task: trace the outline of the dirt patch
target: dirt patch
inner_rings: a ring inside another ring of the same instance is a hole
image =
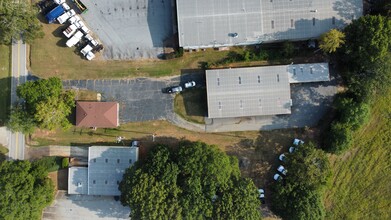
[[[62,169],[54,172],[50,172],[49,174],[49,178],[52,179],[53,182],[56,190],[68,190],[68,169]]]

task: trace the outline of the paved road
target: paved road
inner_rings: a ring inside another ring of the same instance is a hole
[[[168,119],[172,118],[173,110],[173,103],[174,95],[163,93],[163,89],[169,86],[178,85],[182,85],[186,82],[192,80],[196,81],[197,85],[202,85],[204,79],[203,74],[199,73],[193,74],[185,74],[176,77],[157,79],[140,78],[132,79],[110,80],[73,80],[63,81],[64,88],[82,89],[86,89],[95,91],[101,93],[103,101],[117,101],[120,105],[120,123],[143,121]]]
[[[12,45],[12,70],[11,93],[11,104],[13,105],[17,104],[20,100],[18,98],[16,94],[16,90],[17,86],[26,82],[28,73],[26,67],[26,45],[19,41]],[[18,160],[16,159],[22,160],[24,159],[25,149],[25,137],[22,133],[16,132],[18,133],[8,132],[9,140],[9,146],[8,144],[9,151],[8,155],[9,159]]]

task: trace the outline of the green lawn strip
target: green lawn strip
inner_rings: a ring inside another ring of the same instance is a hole
[[[8,153],[8,149],[2,145],[0,143],[0,154],[4,154],[4,155]]]
[[[10,62],[11,50],[10,46],[0,45],[0,126],[3,125],[7,117],[9,109],[10,101],[10,89],[11,83]]]
[[[204,118],[207,112],[207,108],[206,91],[205,89],[200,89],[190,89],[183,92],[177,95],[176,96],[174,102],[174,111],[183,118],[188,121],[203,124],[205,123]]]
[[[391,198],[391,159],[390,154],[391,138],[391,120],[390,116],[391,108],[389,104],[391,101],[391,92],[383,96],[378,98],[373,106],[371,122],[361,131],[355,135],[354,142],[355,147],[339,157],[332,157],[332,165],[334,173],[332,182],[326,192],[326,204],[328,219],[390,219],[391,217],[389,210]]]

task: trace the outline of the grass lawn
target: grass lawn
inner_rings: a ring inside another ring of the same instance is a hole
[[[326,199],[327,219],[391,219],[391,154],[391,91],[376,100],[372,113],[373,116],[369,124],[361,131],[355,135],[354,142],[355,148],[338,157],[335,156],[331,157],[333,172],[333,177],[332,182],[327,190]]]
[[[185,90],[185,91],[177,95],[176,96],[174,102],[174,111],[183,118],[191,122],[199,123],[204,125],[204,118],[207,113],[207,104],[206,89],[200,89],[196,88],[196,89]]]
[[[0,126],[3,125],[4,121],[6,120],[10,103],[10,90],[11,82],[10,75],[11,77],[10,68],[10,62],[11,50],[10,46],[0,45]]]
[[[31,47],[31,69],[34,75],[41,77],[57,76],[63,79],[84,79],[107,78],[121,78],[145,76],[158,77],[172,75],[179,75],[181,69],[199,68],[199,62],[206,61],[215,61],[224,57],[229,51],[220,52],[211,50],[195,53],[186,53],[183,57],[166,61],[164,60],[125,61],[106,61],[98,58],[92,61],[87,61],[78,55],[75,47],[69,48],[65,46],[66,39],[62,34],[62,29],[66,26],[57,24],[46,24],[42,23],[45,34],[44,38],[36,40]]]
[[[243,47],[233,47],[228,51],[218,51],[211,49],[204,51],[190,53],[190,52],[185,53],[183,57],[169,60],[159,60],[155,59],[132,61],[107,61],[102,59],[98,53],[96,60],[88,61],[82,58],[75,47],[69,48],[65,46],[66,39],[62,32],[66,25],[42,23],[45,37],[37,40],[31,45],[30,58],[30,68],[34,75],[44,78],[55,76],[65,79],[87,79],[110,78],[153,77],[159,77],[173,75],[179,75],[182,69],[199,69],[203,63],[214,63],[225,58],[230,51],[234,51],[243,54]],[[292,59],[287,59],[268,61],[253,61],[227,64],[218,66],[219,68],[224,67],[255,66],[260,65],[279,64],[295,62],[314,62],[319,60],[315,59],[313,52],[308,52],[304,51],[298,54]]]
[[[82,101],[97,101],[98,97],[98,93],[94,91],[86,90],[73,90],[75,93],[75,100]]]

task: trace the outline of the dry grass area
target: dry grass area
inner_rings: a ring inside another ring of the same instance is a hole
[[[99,101],[98,98],[98,93],[94,91],[86,90],[73,90],[75,93],[75,100],[80,101]]]
[[[55,190],[67,190],[68,188],[68,169],[61,169],[59,170],[54,172],[50,172],[48,176],[53,182],[55,187]]]
[[[201,141],[212,145],[216,145],[221,149],[231,155],[237,156],[240,161],[242,173],[246,176],[251,177],[255,182],[258,187],[264,187],[271,179],[272,172],[269,171],[275,169],[278,162],[278,155],[283,152],[286,152],[291,143],[293,138],[299,137],[305,140],[312,138],[311,131],[304,131],[304,129],[290,129],[270,131],[226,132],[228,133],[205,133],[189,131],[175,126],[166,121],[152,121],[150,122],[131,123],[122,125],[116,129],[97,129],[96,131],[88,129],[74,128],[67,131],[62,131],[48,132],[38,131],[31,135],[31,139],[28,144],[34,147],[53,145],[80,146],[101,145],[126,145],[130,144],[131,140],[140,140],[142,146],[140,150],[143,157],[149,148],[159,143],[175,146],[182,140]],[[125,141],[121,144],[116,143],[116,139],[119,135],[125,137]],[[156,133],[155,142],[152,141],[152,134]]]

